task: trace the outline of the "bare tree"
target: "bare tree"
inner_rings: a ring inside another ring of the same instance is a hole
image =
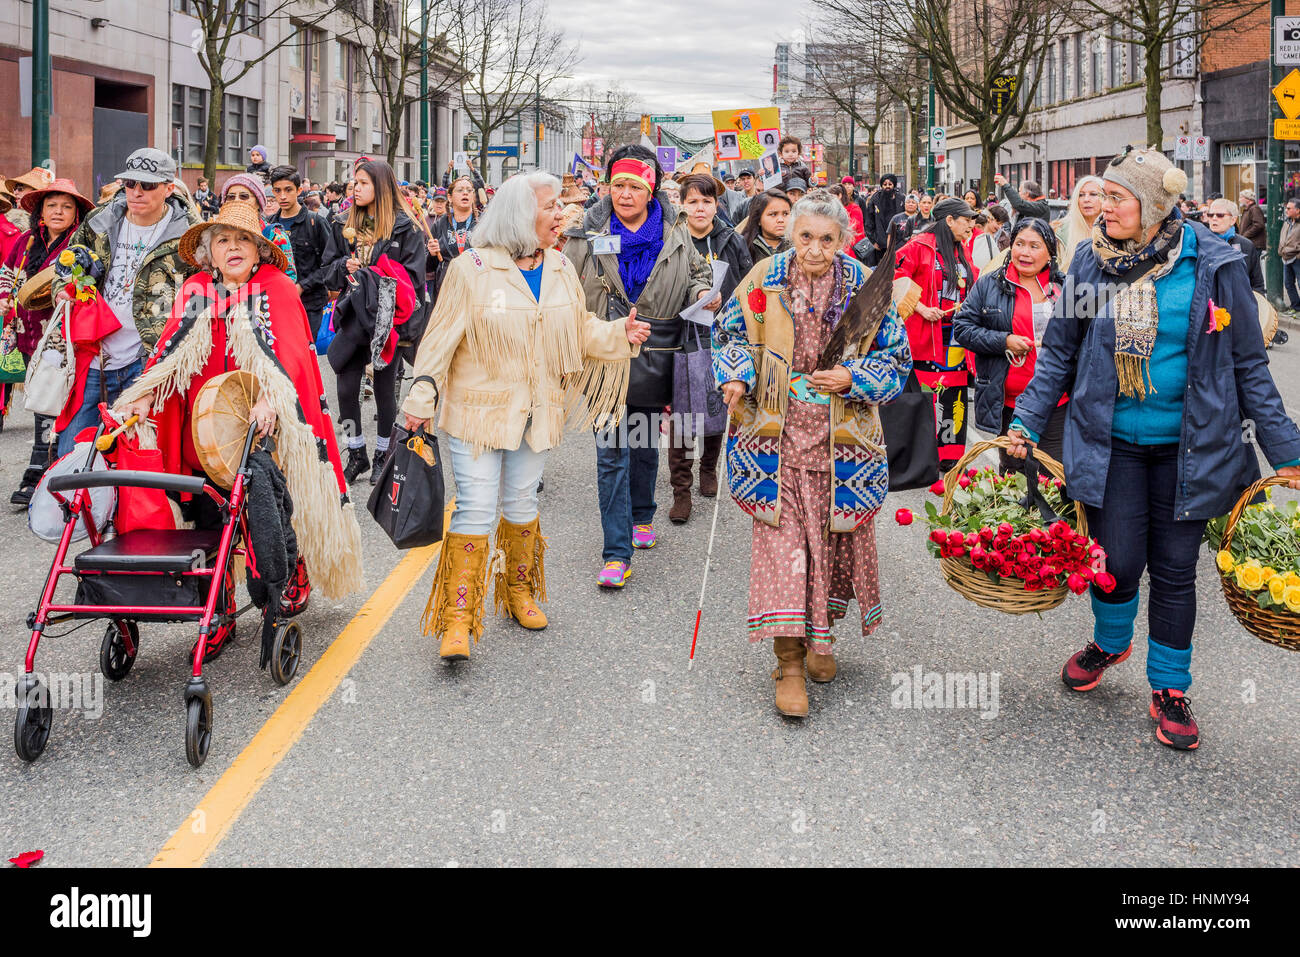
[[[488,168],[487,149],[492,135],[552,92],[578,58],[576,47],[567,43],[562,32],[546,24],[546,0],[447,0],[449,41],[462,81],[464,106],[482,147],[479,157],[480,174],[486,178]]]
[[[289,24],[289,8],[301,9],[302,5],[292,0],[183,0],[180,11],[197,19],[198,23],[191,38],[191,47],[209,81],[204,158],[204,176],[214,183],[221,138],[221,127],[226,91],[245,76],[257,65],[287,44],[301,42],[296,25]],[[324,11],[298,18],[298,25],[309,27],[321,22],[330,11],[327,6]],[[272,42],[263,39],[259,50],[253,51],[256,38],[265,36],[273,24],[279,26],[280,38]]]
[[[881,8],[890,11],[899,41],[916,57],[924,59],[937,96],[954,115],[974,126],[981,143],[981,193],[990,191],[998,148],[1021,132],[1027,120],[1026,112],[1013,104],[1000,112],[995,106],[994,79],[1000,76],[1013,76],[1022,102],[1031,102],[1036,92],[1048,43],[1067,17],[1059,0],[898,0],[886,6],[877,0],[814,0],[820,7],[837,12],[853,29],[852,37],[863,37],[882,29]]]
[[[410,105],[421,101],[417,82],[423,68],[428,77],[427,103],[458,87],[463,76],[449,47],[446,20],[450,9],[446,0],[434,0],[427,9],[427,20],[422,20],[419,5],[395,0],[335,0],[335,7],[346,16],[349,34],[358,47],[367,84],[378,95],[381,105],[387,161],[392,166],[397,154],[404,122]],[[428,36],[427,49],[429,68],[422,67],[420,35]]]
[[[584,137],[591,136],[603,142],[601,154],[592,158],[598,166],[604,166],[606,156],[619,146],[639,140],[641,108],[636,95],[615,81],[608,90],[597,90],[593,84],[586,84],[575,91],[569,98],[575,105],[575,109],[584,114],[586,118],[583,125]]]
[[[1136,46],[1141,58],[1145,96],[1146,141],[1161,149],[1163,142],[1163,126],[1161,114],[1161,96],[1166,75],[1184,68],[1189,76],[1195,73],[1195,64],[1209,34],[1237,34],[1249,29],[1268,29],[1251,15],[1267,8],[1267,0],[1136,0],[1122,4],[1114,0],[1074,0],[1070,18],[1083,30],[1093,30],[1100,24],[1107,39]]]

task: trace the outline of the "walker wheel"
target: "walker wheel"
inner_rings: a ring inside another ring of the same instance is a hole
[[[111,681],[120,681],[129,673],[137,656],[139,645],[139,629],[136,622],[127,620],[115,620],[108,624],[100,649],[100,666],[102,674]]]
[[[31,680],[24,691],[24,679],[20,679],[15,689],[18,705],[16,714],[14,738],[15,750],[20,758],[29,762],[35,761],[43,752],[48,741],[52,726],[53,709],[48,702],[48,691],[39,679]]]
[[[270,662],[271,674],[276,683],[283,686],[290,682],[296,674],[301,656],[301,630],[296,622],[290,621],[277,624]]]
[[[189,763],[196,768],[202,766],[208,754],[210,743],[212,719],[211,706],[204,697],[193,697],[187,702],[186,742],[186,756]]]

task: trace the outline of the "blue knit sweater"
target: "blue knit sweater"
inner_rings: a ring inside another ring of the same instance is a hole
[[[1151,390],[1142,398],[1118,395],[1115,402],[1112,435],[1134,445],[1176,444],[1180,441],[1183,416],[1183,404],[1187,383],[1187,346],[1190,323],[1205,318],[1189,316],[1196,282],[1197,240],[1194,231],[1185,229],[1179,257],[1170,271],[1154,280],[1159,316],[1156,340],[1150,360]]]

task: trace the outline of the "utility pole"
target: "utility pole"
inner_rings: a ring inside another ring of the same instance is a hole
[[[935,98],[932,61],[928,61],[928,104],[926,138],[927,142],[927,191],[933,192],[935,185],[935,167],[930,130],[935,126]]]
[[[51,67],[49,37],[49,0],[33,0],[31,153],[33,166],[48,168],[51,160],[50,131],[51,96]]]
[[[852,86],[850,91],[849,132],[849,143],[848,174],[851,176],[856,176],[855,162],[855,123],[856,86]]]
[[[1284,142],[1273,135],[1273,122],[1281,118],[1281,109],[1276,97],[1270,95],[1268,157],[1267,203],[1265,208],[1267,244],[1270,253],[1265,260],[1265,275],[1268,297],[1277,305],[1284,305],[1282,288],[1283,283],[1281,258],[1276,254],[1280,239],[1282,208]],[[1270,40],[1270,88],[1276,87],[1282,80],[1282,70],[1275,61],[1276,45],[1277,18],[1286,14],[1285,0],[1271,0]]]
[[[420,45],[420,104],[419,108],[420,120],[420,179],[426,183],[431,182],[430,163],[428,83],[427,73],[428,65],[428,53],[427,40],[429,17],[428,0],[420,0],[421,18]]]

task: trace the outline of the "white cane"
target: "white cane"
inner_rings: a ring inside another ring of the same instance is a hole
[[[692,669],[702,617],[702,612],[713,547],[720,504],[724,495],[729,493],[729,468],[728,457],[726,453],[726,443],[728,436],[724,433],[723,447],[721,451],[723,462],[723,482],[715,499],[711,529],[706,554],[706,558],[690,656],[688,663],[688,672]]]

